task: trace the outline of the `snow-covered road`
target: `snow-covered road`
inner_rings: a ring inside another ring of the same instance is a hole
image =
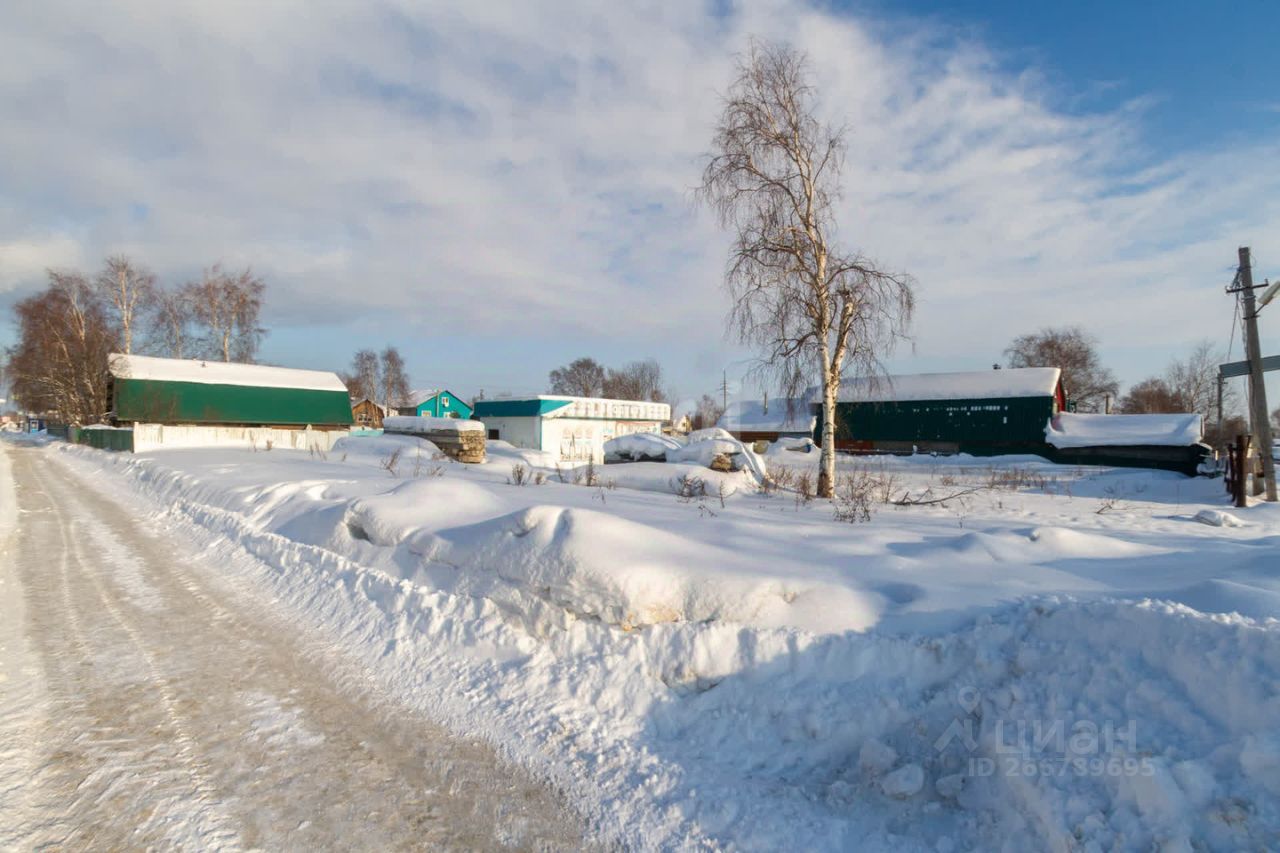
[[[276,619],[269,605],[238,594],[192,546],[160,535],[34,449],[1,449],[0,480],[16,482],[17,524],[9,482],[0,482],[0,544],[0,849],[262,848],[266,849],[569,848],[582,846],[581,826],[554,794],[498,759],[488,747],[453,736],[380,693],[355,663]]]

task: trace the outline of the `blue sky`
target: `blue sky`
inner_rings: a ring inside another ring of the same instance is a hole
[[[1275,133],[1280,127],[1280,76],[1280,4],[1263,0],[1214,5],[1196,0],[1164,0],[1160,2],[1088,0],[1053,3],[1029,3],[1016,0],[954,0],[940,2],[837,4],[849,8],[926,18],[972,34],[1003,54],[1010,65],[1037,69],[1061,89],[1065,106],[1076,100],[1081,108],[1115,108],[1131,100],[1149,100],[1143,125],[1152,145],[1170,152],[1219,144],[1235,135]]]
[[[792,42],[810,53],[826,116],[852,128],[841,235],[846,241],[920,281],[915,343],[889,362],[901,371],[984,368],[1016,334],[1054,323],[1080,323],[1097,335],[1107,362],[1126,383],[1141,380],[1206,337],[1226,348],[1232,305],[1223,294],[1238,243],[1255,246],[1258,278],[1280,276],[1280,163],[1280,4],[1248,1],[1218,9],[1202,3],[804,2],[597,4],[552,0],[537,5],[373,2],[346,9],[282,2],[270,4],[22,4],[9,12],[0,48],[0,310],[39,287],[45,266],[94,267],[107,252],[128,252],[174,283],[215,261],[253,265],[269,282],[265,361],[340,370],[358,347],[400,346],[416,385],[445,385],[461,393],[542,390],[548,370],[583,353],[612,364],[655,356],[683,397],[704,393],[747,354],[723,337],[724,298],[719,283],[728,239],[689,199],[733,57],[751,35]]]

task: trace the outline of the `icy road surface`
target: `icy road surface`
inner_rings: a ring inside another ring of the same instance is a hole
[[[5,451],[17,486],[17,525],[6,537],[5,513],[12,527],[14,494],[1,482],[0,540],[0,849],[459,849],[566,849],[582,846],[582,830],[555,795],[504,763],[482,744],[461,740],[377,694],[359,669],[275,623],[267,607],[254,604],[217,580],[217,571],[180,543],[163,540],[31,449]]]

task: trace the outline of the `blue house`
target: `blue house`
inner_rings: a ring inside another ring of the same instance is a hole
[[[410,405],[398,408],[399,414],[413,416],[470,419],[473,409],[456,395],[446,389],[421,389],[410,391]]]

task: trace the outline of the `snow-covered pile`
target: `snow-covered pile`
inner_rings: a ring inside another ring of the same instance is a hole
[[[1202,418],[1199,414],[1163,414],[1119,415],[1087,414],[1062,412],[1055,416],[1045,427],[1046,442],[1057,448],[1071,448],[1113,446],[1171,446],[1184,447],[1198,443],[1203,439]]]
[[[382,434],[353,435],[342,438],[335,442],[330,452],[337,455],[344,460],[349,459],[354,462],[362,461],[373,464],[379,464],[395,453],[402,458],[409,460],[415,455],[422,455],[429,459],[440,455],[440,450],[435,444],[424,438],[408,435]]]
[[[657,433],[644,432],[619,436],[605,442],[603,446],[604,460],[608,462],[666,461],[668,452],[682,448],[682,443],[676,439]]]
[[[765,453],[766,456],[796,452],[801,453],[811,453],[817,451],[818,447],[812,439],[807,437],[783,437],[770,443]]]
[[[383,426],[385,431],[416,434],[426,434],[434,432],[484,432],[483,422],[457,418],[418,416],[391,416],[384,419]]]
[[[691,439],[686,445],[668,451],[666,456],[667,462],[686,463],[710,468],[718,459],[727,459],[731,470],[737,471],[742,470],[749,471],[759,482],[763,482],[766,475],[765,463],[750,447],[731,437],[709,437],[695,440]]]

